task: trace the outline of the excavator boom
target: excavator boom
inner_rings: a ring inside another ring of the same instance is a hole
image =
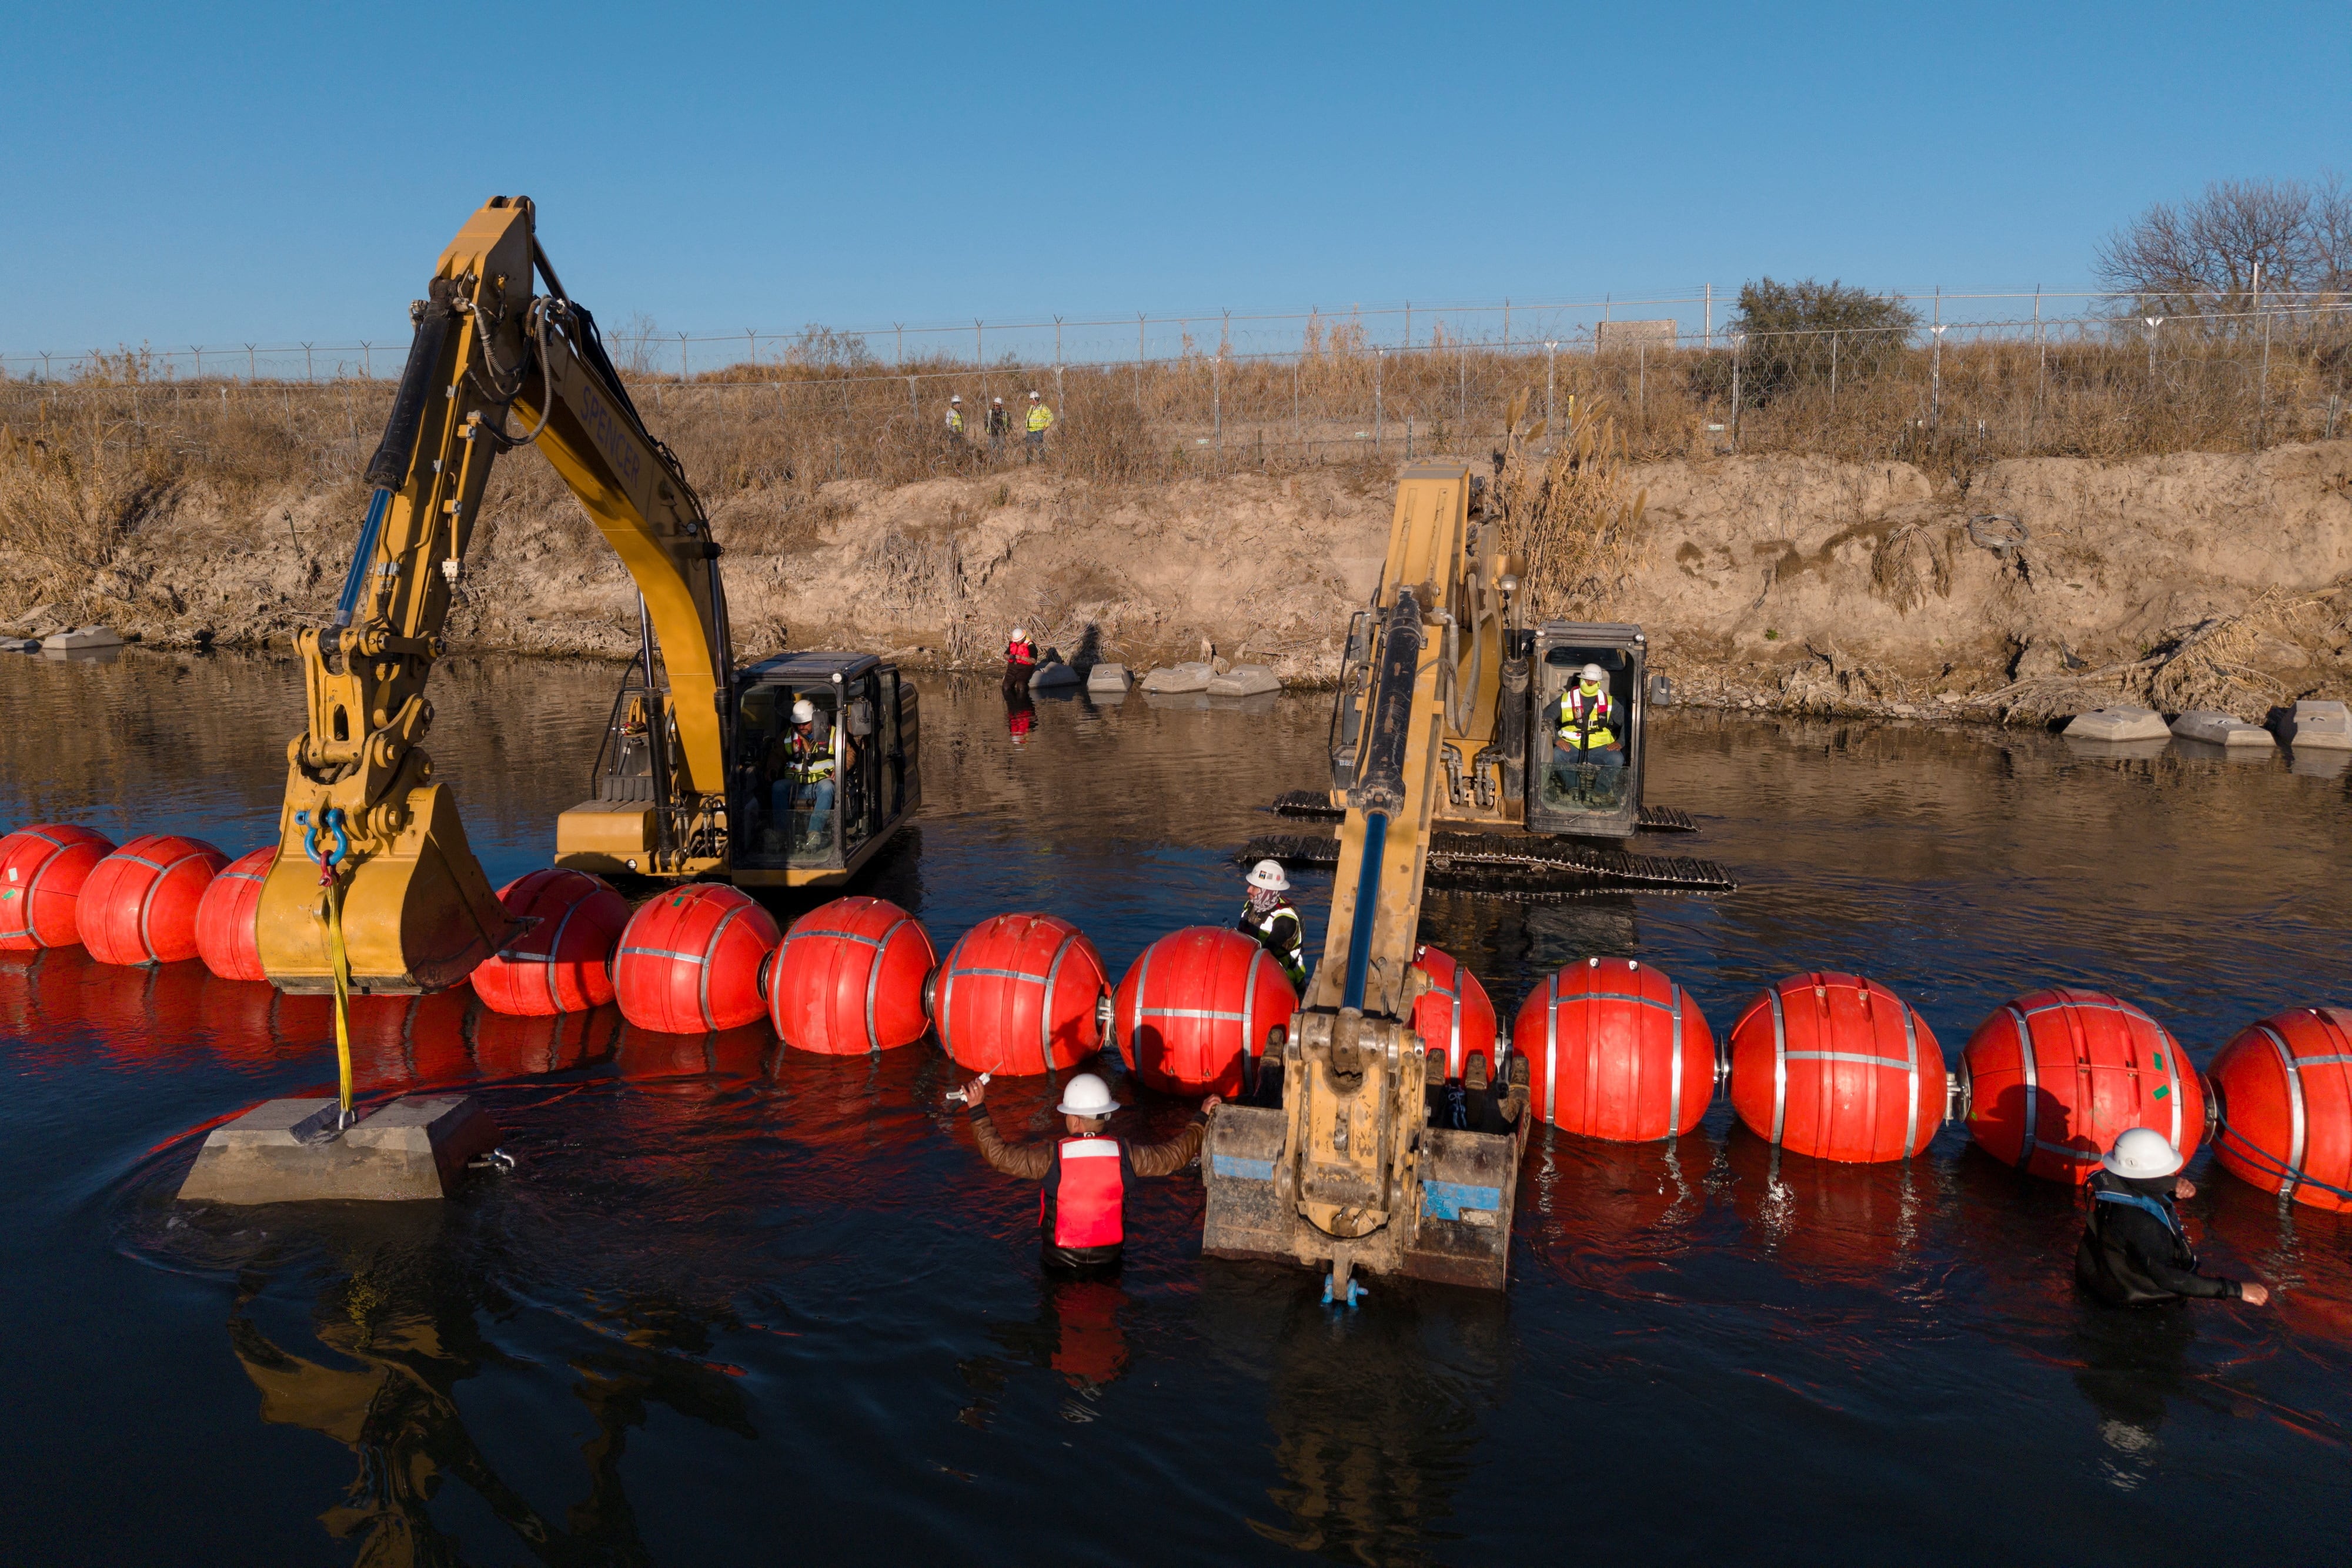
[[[1334,1296],[1351,1295],[1355,1269],[1500,1288],[1506,1275],[1512,1197],[1526,1116],[1509,1134],[1428,1126],[1425,1042],[1412,1026],[1413,1005],[1427,981],[1413,966],[1433,816],[1440,793],[1460,773],[1463,750],[1489,742],[1507,640],[1493,528],[1472,524],[1470,474],[1460,465],[1410,469],[1402,482],[1379,594],[1351,638],[1351,664],[1364,678],[1342,702],[1345,809],[1325,954],[1282,1047],[1282,1107],[1223,1107],[1213,1124],[1204,1162],[1208,1196],[1203,1249],[1214,1255],[1287,1259],[1330,1268]]]
[[[366,473],[370,501],[332,622],[300,632],[309,724],[290,745],[278,852],[261,897],[256,930],[265,972],[284,990],[331,990],[342,963],[352,991],[428,992],[454,984],[511,937],[512,928],[466,839],[454,798],[421,745],[434,716],[425,695],[497,455],[524,443],[539,446],[621,557],[636,582],[668,682],[656,729],[671,767],[653,872],[684,875],[724,865],[728,684],[733,662],[718,556],[701,505],[672,454],[647,432],[603,348],[591,313],[566,298],[538,244],[529,199],[496,197],[472,215],[442,256],[423,299],[411,308],[416,331],[383,440]]]

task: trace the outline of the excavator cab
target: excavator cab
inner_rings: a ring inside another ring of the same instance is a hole
[[[895,668],[866,653],[815,652],[783,655],[750,666],[738,675],[730,812],[734,828],[732,878],[738,884],[809,886],[844,883],[869,860],[919,802],[916,695]],[[799,702],[807,702],[814,715],[804,733],[793,721]]]
[[[1651,697],[1645,668],[1646,641],[1640,628],[1630,624],[1547,622],[1536,628],[1531,647],[1533,721],[1528,727],[1526,825],[1529,832],[1604,838],[1629,838],[1642,824],[1646,706]],[[1583,696],[1580,676],[1589,665],[1601,669],[1603,703],[1597,706]]]

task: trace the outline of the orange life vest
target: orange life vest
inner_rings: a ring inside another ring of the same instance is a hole
[[[1022,665],[1033,664],[1036,659],[1036,651],[1034,643],[1024,640],[1009,643],[1007,650],[1007,663]]]
[[[1123,1242],[1124,1150],[1118,1140],[1099,1135],[1062,1138],[1056,1146],[1055,1166],[1041,1194],[1040,1224],[1056,1248],[1076,1249],[1118,1246]]]

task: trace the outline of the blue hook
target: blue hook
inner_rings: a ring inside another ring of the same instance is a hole
[[[330,867],[339,864],[350,854],[349,840],[344,826],[344,812],[339,808],[330,808],[323,813],[327,827],[334,835],[335,848],[332,858],[325,860],[323,863]],[[306,829],[304,842],[306,857],[314,861],[321,860],[318,846],[320,825],[311,822],[309,810],[298,811],[295,821]]]
[[[1362,1299],[1368,1292],[1359,1281],[1351,1277],[1348,1282],[1344,1304],[1353,1311],[1360,1306]],[[1335,1297],[1328,1275],[1324,1281],[1322,1305],[1328,1306],[1334,1304]]]

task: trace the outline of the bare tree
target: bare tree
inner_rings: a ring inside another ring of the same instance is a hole
[[[2224,181],[2209,184],[2200,196],[2176,205],[2158,203],[2100,244],[2094,271],[2109,288],[2142,296],[2147,308],[2173,317],[2240,314],[2249,308],[2258,288],[2263,295],[2343,287],[2352,220],[2352,193],[2333,174],[2315,187],[2298,181]]]

